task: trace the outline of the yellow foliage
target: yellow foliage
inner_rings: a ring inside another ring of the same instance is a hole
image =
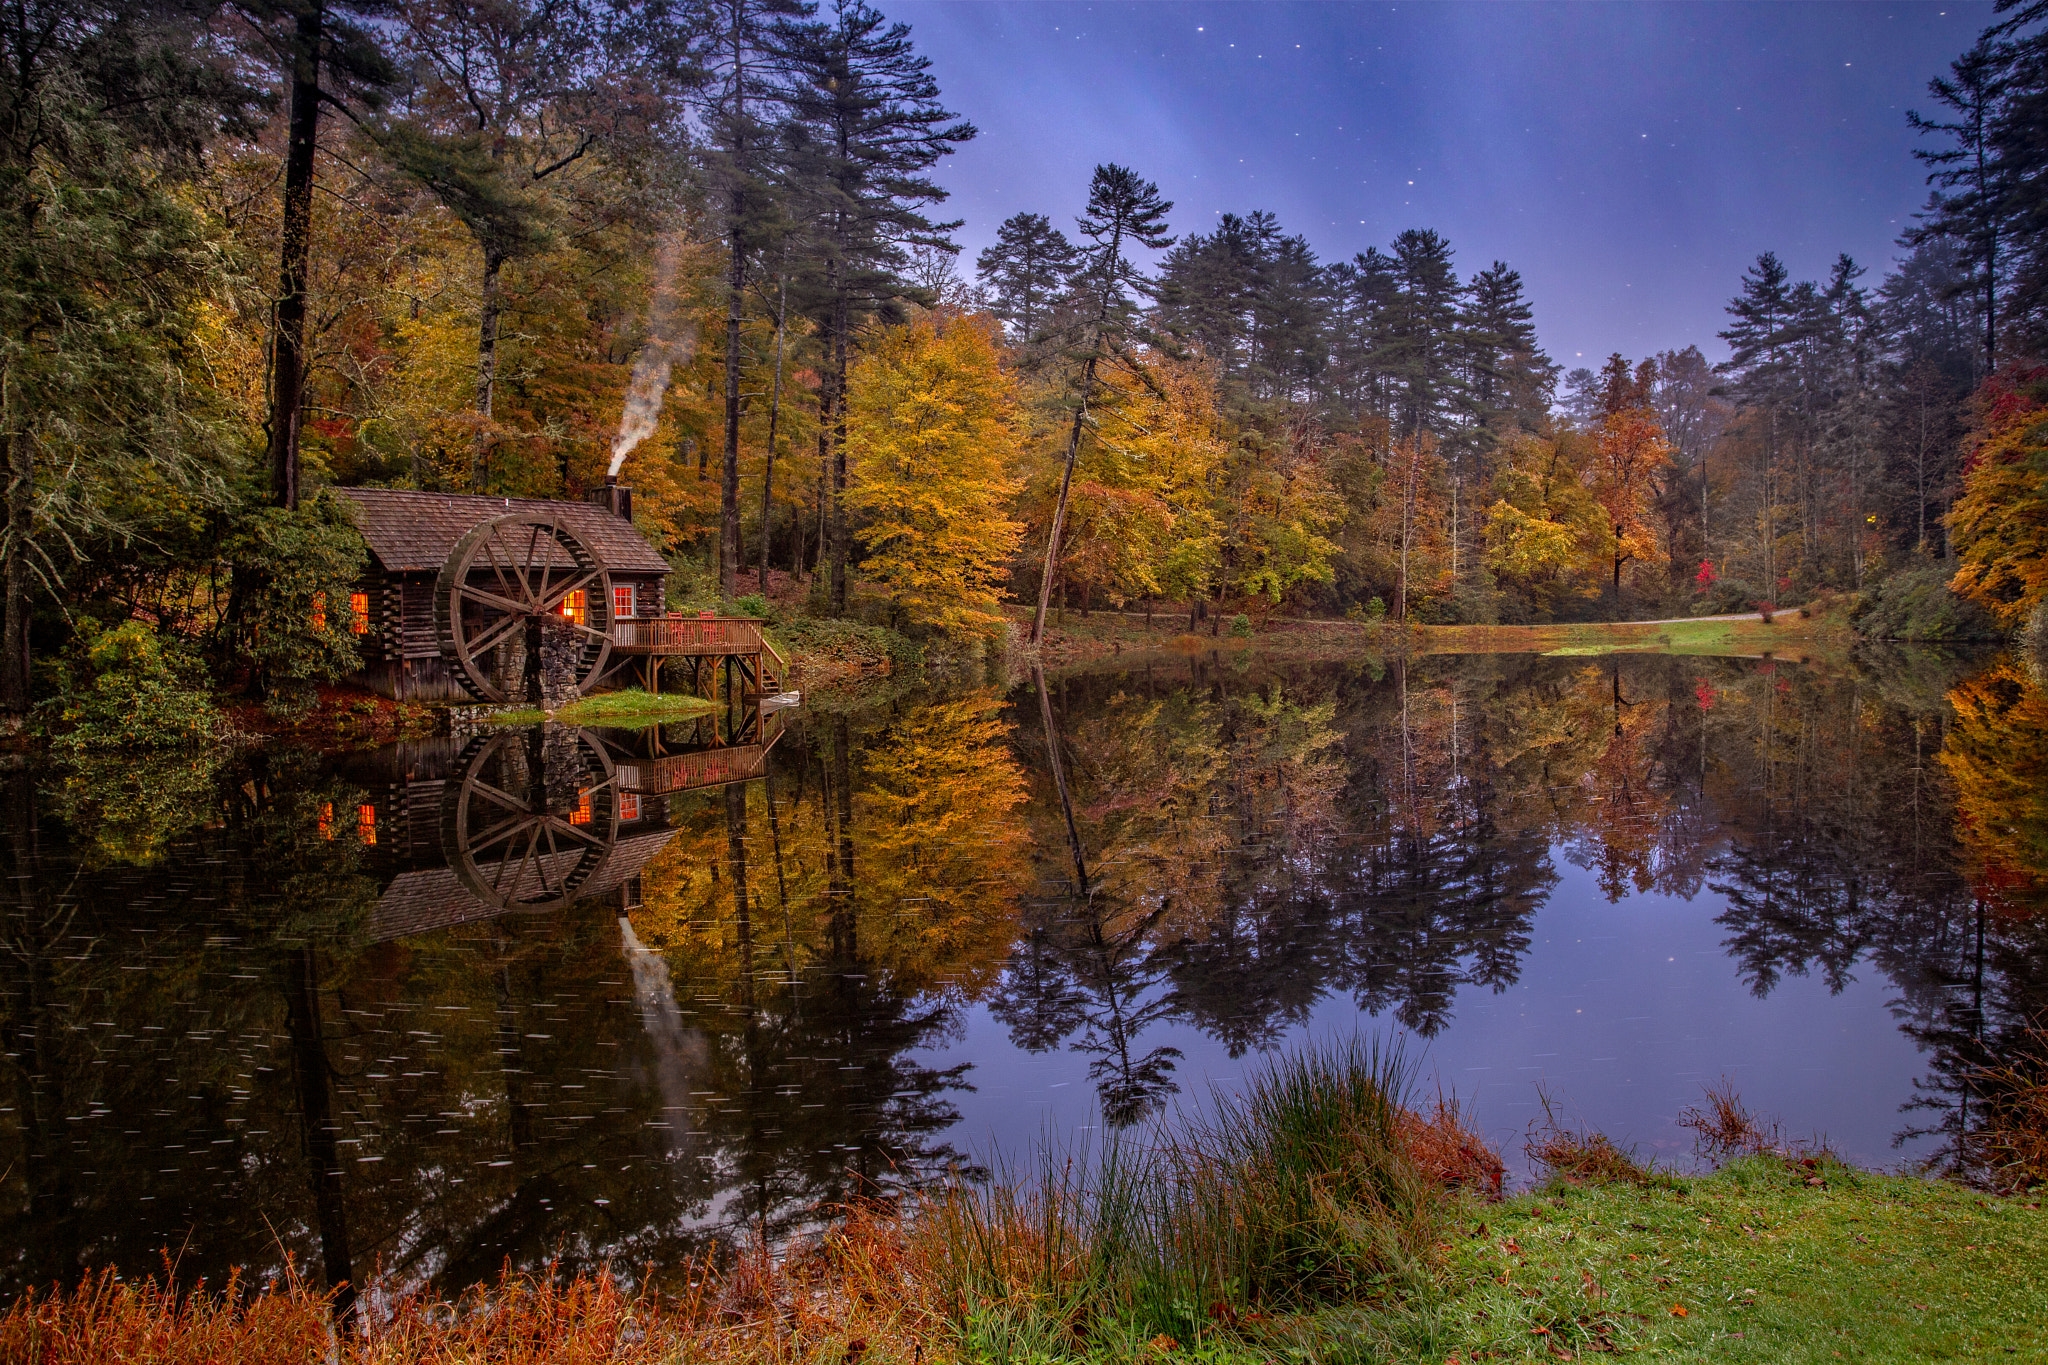
[[[1959,564],[1950,586],[1953,591],[1975,602],[2006,627],[2019,627],[2048,596],[2048,414],[2033,394],[2020,389],[2038,384],[2042,376],[2032,372],[2015,380],[2000,378],[1987,385],[1987,421],[1966,466],[1962,493],[1948,516]]]
[[[887,585],[896,604],[912,621],[949,630],[989,631],[1000,627],[999,586],[1023,528],[1008,516],[1008,504],[1021,485],[1010,473],[1020,442],[1014,381],[1002,370],[996,324],[986,316],[931,314],[884,333],[855,366],[849,380],[848,443],[851,466],[847,505],[862,518],[866,576]]]
[[[1221,557],[1221,532],[1213,502],[1214,484],[1226,454],[1212,371],[1205,364],[1146,353],[1130,362],[1104,366],[1077,467],[1061,560],[1061,575],[1078,586],[1099,590],[1116,603],[1147,596],[1189,597],[1206,594]]]

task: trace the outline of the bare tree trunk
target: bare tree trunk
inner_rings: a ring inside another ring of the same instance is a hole
[[[282,206],[282,237],[279,290],[274,312],[269,439],[270,490],[273,503],[289,510],[299,503],[299,445],[303,417],[304,343],[310,256],[310,226],[319,107],[319,50],[323,26],[321,6],[314,2],[299,12],[296,19]]]
[[[1072,480],[1096,371],[1098,354],[1091,354],[1084,367],[1081,383],[1079,400],[1075,409],[1064,459],[1061,483],[1049,532],[1037,607],[1029,640],[1034,645],[1041,643],[1057,564],[1058,548],[1063,531]]]
[[[778,301],[774,374],[762,495],[762,508],[759,556],[759,590],[764,599],[768,592],[771,544],[772,483],[783,381],[787,294],[786,274],[778,279]]]

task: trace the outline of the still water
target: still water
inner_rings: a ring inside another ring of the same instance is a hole
[[[1675,1119],[1707,1083],[1730,1078],[1751,1105],[1869,1165],[1944,1158],[1972,1122],[1962,1080],[2048,1004],[2036,916],[2047,702],[2011,660],[1871,659],[1838,671],[1765,660],[1492,656],[1292,666],[1206,655],[1003,687],[914,685],[654,731],[505,730],[328,755],[280,747],[194,759],[21,767],[0,776],[7,891],[0,970],[0,1297],[103,1265],[191,1277],[282,1263],[453,1290],[514,1267],[674,1266],[713,1235],[787,1235],[835,1201],[1016,1161],[1037,1141],[1144,1124],[1303,1038],[1397,1033],[1430,1089],[1457,1093],[1513,1158],[1540,1101],[1669,1161],[1689,1150]]]

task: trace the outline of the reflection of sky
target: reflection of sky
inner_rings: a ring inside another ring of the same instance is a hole
[[[1787,978],[1764,1000],[1753,996],[1722,947],[1721,899],[1708,890],[1692,901],[1650,893],[1607,904],[1590,872],[1573,867],[1553,850],[1560,883],[1539,915],[1518,983],[1497,996],[1481,986],[1460,987],[1450,1025],[1426,1046],[1410,1038],[1426,1094],[1442,1087],[1476,1103],[1476,1123],[1520,1170],[1522,1132],[1539,1111],[1536,1084],[1543,1082],[1563,1115],[1667,1161],[1690,1158],[1691,1134],[1674,1126],[1679,1111],[1700,1101],[1702,1086],[1729,1076],[1753,1113],[1779,1120],[1790,1137],[1822,1133],[1852,1163],[1891,1167],[1905,1158],[1890,1142],[1911,1116],[1899,1112],[1926,1064],[1888,1008],[1895,992],[1867,963],[1839,996],[1817,977]],[[979,1006],[970,1013],[963,1041],[930,1059],[939,1066],[972,1059],[974,1092],[955,1097],[963,1116],[956,1141],[979,1156],[1023,1157],[1033,1139],[1049,1131],[1063,1136],[1096,1122],[1086,1054],[1064,1049],[1033,1055],[1011,1047],[1005,1028]],[[1182,1102],[1259,1065],[1256,1055],[1232,1060],[1222,1045],[1182,1023],[1146,1031],[1140,1046],[1179,1046]],[[1307,1032],[1341,1038],[1381,1027],[1340,994],[1319,1004]]]

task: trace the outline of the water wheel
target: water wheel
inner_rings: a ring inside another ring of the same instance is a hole
[[[463,886],[496,911],[553,911],[573,903],[603,868],[618,838],[618,787],[614,767],[602,744],[589,731],[553,724],[503,732],[473,741],[458,759],[442,808],[444,852]]]
[[[434,602],[436,629],[442,657],[459,683],[480,701],[550,703],[579,696],[601,674],[610,652],[611,596],[609,573],[599,554],[562,521],[543,512],[513,512],[479,524],[457,541],[437,577]]]

